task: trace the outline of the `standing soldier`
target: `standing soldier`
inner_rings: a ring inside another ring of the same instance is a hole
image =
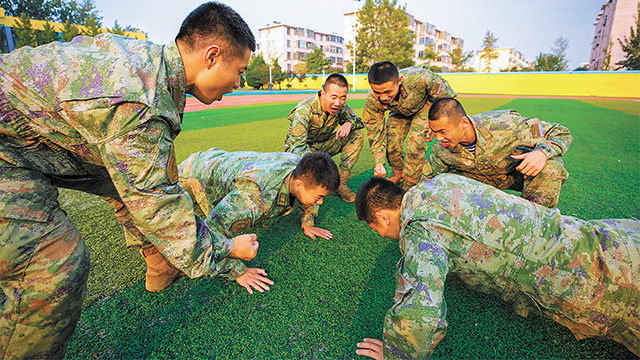
[[[332,156],[341,153],[340,176],[340,184],[337,193],[343,201],[353,203],[356,195],[348,188],[347,183],[352,169],[358,158],[362,148],[364,139],[361,129],[365,127],[361,120],[345,103],[347,98],[348,84],[344,76],[337,74],[332,74],[326,80],[321,91],[314,96],[300,102],[290,113],[288,118],[291,123],[285,142],[285,151],[302,156],[307,153],[318,151],[325,152]]]
[[[227,152],[213,147],[207,151],[195,153],[178,165],[180,177],[180,186],[191,196],[196,206],[196,212],[204,218],[207,226],[230,238],[244,233],[260,219],[267,219],[287,215],[297,207],[302,213],[302,229],[307,236],[314,238],[318,236],[329,240],[333,235],[329,230],[314,227],[314,218],[325,196],[337,189],[339,185],[338,169],[332,158],[325,153],[310,153],[302,157],[289,153]],[[252,293],[251,286],[261,292],[270,288],[266,284],[273,284],[262,269],[248,269],[241,260],[231,260],[227,267],[230,271],[227,278],[236,281]],[[171,284],[181,273],[169,264],[164,262],[160,264],[149,266],[146,275],[146,289],[153,292],[162,290]]]
[[[468,178],[451,174],[443,174],[417,185],[408,193],[387,180],[373,178],[361,186],[356,198],[356,211],[359,219],[367,222],[371,228],[382,236],[398,240],[402,256],[397,266],[395,304],[387,313],[384,321],[382,341],[368,338],[358,344],[357,354],[379,359],[427,359],[440,340],[444,338],[447,325],[444,293],[445,279],[449,276],[472,289],[495,296],[510,304],[519,315],[526,316],[530,311],[549,318],[570,329],[577,338],[596,337],[612,339],[624,345],[636,355],[640,356],[640,233],[640,222],[636,220],[596,220],[586,221],[560,214],[559,210],[538,205]]]
[[[193,212],[193,202],[178,184],[178,172],[173,143],[180,130],[187,92],[208,105],[238,86],[241,73],[246,69],[251,51],[255,50],[255,39],[247,24],[235,11],[223,4],[211,2],[198,7],[184,20],[175,41],[163,46],[111,34],[102,34],[94,38],[82,36],[64,44],[56,42],[36,48],[26,47],[0,57],[0,244],[0,285],[8,298],[0,304],[0,357],[62,359],[81,312],[89,268],[89,255],[81,235],[57,202],[59,186],[100,195],[111,203],[128,234],[142,240],[145,248],[156,246],[170,262],[191,277],[225,272],[225,258],[251,259],[255,256],[258,244],[253,234],[229,240],[207,227]]]
[[[522,192],[522,197],[533,202],[549,207],[557,206],[561,188],[568,175],[560,158],[568,149],[573,139],[567,128],[559,124],[543,122],[536,118],[530,119],[522,116],[514,110],[500,110],[468,116],[459,102],[452,98],[441,98],[434,102],[429,112],[429,127],[439,142],[434,145],[423,171],[422,180],[427,180],[441,173],[448,172],[460,174],[488,184],[502,190],[510,189]]]
[[[373,64],[368,73],[368,79],[371,89],[367,95],[363,118],[368,130],[368,137],[375,162],[374,177],[386,177],[385,163],[387,158],[394,174],[388,179],[397,184],[403,183],[404,189],[409,189],[418,182],[425,161],[427,142],[433,138],[428,134],[428,113],[430,105],[435,99],[445,96],[457,96],[445,80],[422,65],[403,69],[399,71],[393,63],[386,61]],[[403,143],[408,136],[406,159],[405,159]],[[390,111],[387,125],[385,118],[385,111]]]

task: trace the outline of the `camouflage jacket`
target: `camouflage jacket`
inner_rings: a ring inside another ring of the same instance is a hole
[[[205,215],[207,225],[230,238],[245,233],[257,220],[274,218],[288,214],[295,208],[300,208],[303,218],[301,227],[314,226],[314,217],[318,212],[319,206],[304,206],[289,193],[289,180],[301,157],[297,155],[287,153],[229,152],[213,148],[203,152],[197,152],[179,164],[180,184],[191,196]],[[239,260],[232,260],[229,268],[236,277],[246,272],[246,266]]]
[[[423,169],[422,180],[427,180],[441,173],[447,172],[459,174],[472,178],[503,190],[509,188],[513,181],[509,173],[513,172],[521,161],[510,157],[530,150],[540,150],[545,153],[548,159],[563,155],[568,149],[573,139],[568,129],[560,124],[543,122],[536,118],[531,119],[521,116],[516,110],[498,110],[470,116],[477,139],[475,155],[468,151],[460,143],[452,149],[445,148],[439,141],[434,145]]]
[[[285,142],[285,151],[290,152],[301,156],[314,151],[311,144],[324,142],[335,136],[335,132],[338,127],[348,122],[352,123],[351,131],[364,128],[364,124],[354,111],[345,104],[338,113],[334,115],[330,115],[322,110],[320,99],[320,91],[316,95],[300,102],[290,113],[288,117],[290,124],[289,130]]]
[[[0,57],[0,88],[10,102],[3,111],[4,116],[0,122],[0,157],[8,163],[66,179],[94,177],[107,179],[114,201],[121,203],[127,219],[118,218],[130,226],[133,231],[159,248],[165,257],[191,277],[225,271],[219,266],[233,247],[233,242],[208,229],[194,213],[192,200],[179,186],[173,141],[180,131],[186,96],[186,77],[181,57],[175,41],[163,46],[111,34],[102,34],[95,37],[78,36],[70,43],[53,43],[35,48],[25,47]],[[50,157],[30,151],[36,144],[51,150]],[[0,210],[0,216],[13,211],[10,207]]]
[[[404,195],[400,210],[400,249],[403,256],[397,265],[395,303],[385,317],[383,338],[385,358],[426,358],[444,336],[447,325],[444,293],[445,279],[448,275],[475,290],[493,295],[509,303],[518,314],[525,316],[531,311],[547,316],[568,327],[579,337],[602,336],[605,332],[614,331],[617,323],[640,299],[640,222],[632,220],[599,220],[585,221],[560,214],[559,210],[541,206],[468,178],[451,174],[443,174],[425,182],[421,182]]]
[[[384,115],[388,111],[406,116],[412,116],[433,102],[436,98],[457,96],[446,80],[422,65],[399,70],[399,75],[403,77],[397,97],[388,104],[381,103],[371,90],[367,94],[363,116],[363,120],[368,130],[368,138],[376,164],[386,164],[387,134],[386,123]],[[424,111],[419,114],[427,120],[428,112]]]

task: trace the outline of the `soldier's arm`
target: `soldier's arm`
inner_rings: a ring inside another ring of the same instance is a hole
[[[448,256],[440,247],[429,241],[436,232],[410,226],[404,229],[404,240],[407,245],[403,259],[396,275],[398,281],[395,298],[395,303],[386,315],[383,328],[383,346],[385,359],[408,358],[427,358],[433,351],[438,342],[444,338],[447,323],[445,319],[446,307],[443,290],[446,277],[449,271]]]
[[[194,214],[192,199],[178,186],[178,175],[172,138],[167,120],[160,118],[151,118],[145,121],[144,117],[149,117],[150,109],[141,104],[126,103],[113,109],[113,122],[138,121],[138,117],[145,122],[137,128],[127,133],[109,139],[97,145],[104,164],[122,201],[132,218],[136,228],[144,238],[154,244],[168,260],[191,277],[220,273],[221,269],[219,265],[229,254],[234,246],[233,241],[206,226],[203,220]]]
[[[564,155],[568,149],[573,139],[572,135],[570,134],[569,129],[562,125],[555,123],[550,123],[542,121],[536,118],[527,119],[523,117],[516,130],[517,135],[524,146],[531,148],[533,151],[538,150],[542,151],[548,159],[555,157]]]
[[[222,200],[215,205],[209,214],[206,219],[206,223],[209,227],[214,228],[229,237],[234,237],[247,232],[255,223],[259,219],[265,214],[268,209],[266,205],[260,189],[254,182],[244,179],[238,179],[235,189],[227,194]],[[230,270],[229,274],[234,277],[226,277],[233,280],[247,271],[247,267],[243,262],[239,261],[233,261],[228,265]]]
[[[385,110],[378,108],[375,104],[375,99],[372,97],[367,97],[367,100],[363,114],[363,121],[367,129],[368,140],[376,165],[382,165],[386,164],[387,144],[387,129],[385,119]]]
[[[365,127],[364,123],[360,117],[356,115],[354,111],[350,107],[345,104],[341,110],[340,115],[340,124],[343,124],[349,121],[352,125],[351,130],[355,130],[362,129]]]
[[[432,72],[428,72],[424,74],[425,78],[424,80],[427,84],[428,88],[428,95],[430,99],[436,99],[442,97],[456,97],[457,93],[453,90],[447,81],[437,74]]]
[[[441,158],[441,148],[438,144],[434,144],[431,152],[425,163],[420,181],[425,181],[430,179],[442,173],[445,173],[449,171],[449,166],[444,163]]]
[[[311,120],[312,114],[309,108],[305,106],[295,109],[289,114],[289,119],[291,122],[285,146],[285,150],[300,156],[302,156],[313,151],[307,142],[308,138],[308,130]]]

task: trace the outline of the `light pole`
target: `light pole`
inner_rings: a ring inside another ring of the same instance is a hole
[[[353,73],[352,77],[353,89],[354,93],[356,90],[356,47],[357,49],[356,42],[356,28],[357,16],[356,9],[357,9],[356,5],[356,1],[361,1],[359,0],[354,0],[353,3],[353,14],[354,18],[353,31],[353,62],[352,67]]]

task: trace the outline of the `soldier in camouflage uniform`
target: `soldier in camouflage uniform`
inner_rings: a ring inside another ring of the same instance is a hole
[[[624,345],[640,357],[640,229],[638,220],[596,220],[586,221],[569,216],[562,216],[557,209],[544,207],[468,178],[452,174],[442,174],[420,184],[406,192],[387,180],[373,178],[361,186],[356,201],[357,218],[365,221],[382,236],[398,240],[402,256],[397,265],[395,303],[384,318],[383,341],[368,338],[358,345],[357,353],[377,359],[391,359],[428,358],[444,335],[447,325],[444,292],[445,278],[449,276],[475,290],[495,296],[510,304],[518,314],[526,317],[530,311],[552,319],[570,329],[578,339],[596,337],[612,339]]]
[[[341,74],[332,74],[326,80],[322,90],[316,95],[300,102],[290,113],[288,118],[291,123],[285,142],[285,151],[296,154],[301,156],[314,151],[326,152],[332,156],[341,153],[340,176],[341,183],[337,193],[342,200],[352,203],[355,199],[355,194],[348,188],[347,183],[352,169],[358,158],[362,148],[364,138],[361,130],[364,126],[363,122],[345,103],[347,98],[348,86],[347,80]]]
[[[0,358],[62,358],[80,315],[89,267],[89,256],[82,238],[57,201],[59,186],[100,195],[115,206],[118,219],[122,222],[128,235],[140,239],[140,247],[151,248],[154,244],[166,258],[191,277],[228,272],[226,258],[252,259],[258,249],[254,234],[230,240],[208,227],[194,213],[191,198],[179,187],[173,140],[179,134],[187,92],[206,104],[217,100],[237,86],[255,45],[255,40],[245,21],[231,8],[217,3],[206,3],[194,10],[185,20],[175,41],[163,46],[110,34],[88,37],[77,37],[70,43],[53,43],[35,48],[26,47],[0,57],[0,245],[0,285],[7,298],[0,306]]]
[[[398,184],[403,183],[404,189],[409,189],[418,182],[425,160],[427,144],[432,138],[428,133],[428,112],[432,102],[436,99],[445,96],[457,96],[445,80],[422,65],[398,70],[393,63],[385,61],[372,65],[368,74],[368,79],[371,89],[367,95],[363,117],[368,130],[368,137],[375,163],[374,176],[381,177],[386,176],[385,163],[387,158],[394,174],[389,180]],[[408,140],[406,157],[405,159],[403,143],[408,136]],[[387,125],[384,118],[386,110],[390,111]]]
[[[434,145],[425,165],[421,180],[426,180],[445,172],[460,174],[488,184],[502,190],[510,189],[522,192],[522,197],[536,203],[549,207],[557,206],[561,188],[568,175],[560,158],[568,149],[573,139],[568,129],[561,125],[524,117],[514,110],[499,110],[468,116],[459,102],[451,98],[442,98],[435,101],[429,112],[429,126],[439,142]]]
[[[314,219],[325,196],[337,189],[340,183],[338,168],[330,156],[322,152],[309,153],[302,157],[289,153],[227,152],[212,147],[209,151],[195,153],[179,164],[180,185],[189,194],[196,204],[196,210],[203,215],[209,228],[216,229],[225,236],[230,238],[244,233],[260,219],[268,219],[286,215],[298,207],[302,217],[302,229],[307,236],[313,238],[317,236],[327,239],[333,238],[332,232],[314,226]],[[244,279],[247,268],[241,260],[232,260],[230,266],[232,276],[252,294],[251,286],[261,292],[269,289],[264,282],[274,283],[267,279],[254,279],[255,283],[245,284]]]

